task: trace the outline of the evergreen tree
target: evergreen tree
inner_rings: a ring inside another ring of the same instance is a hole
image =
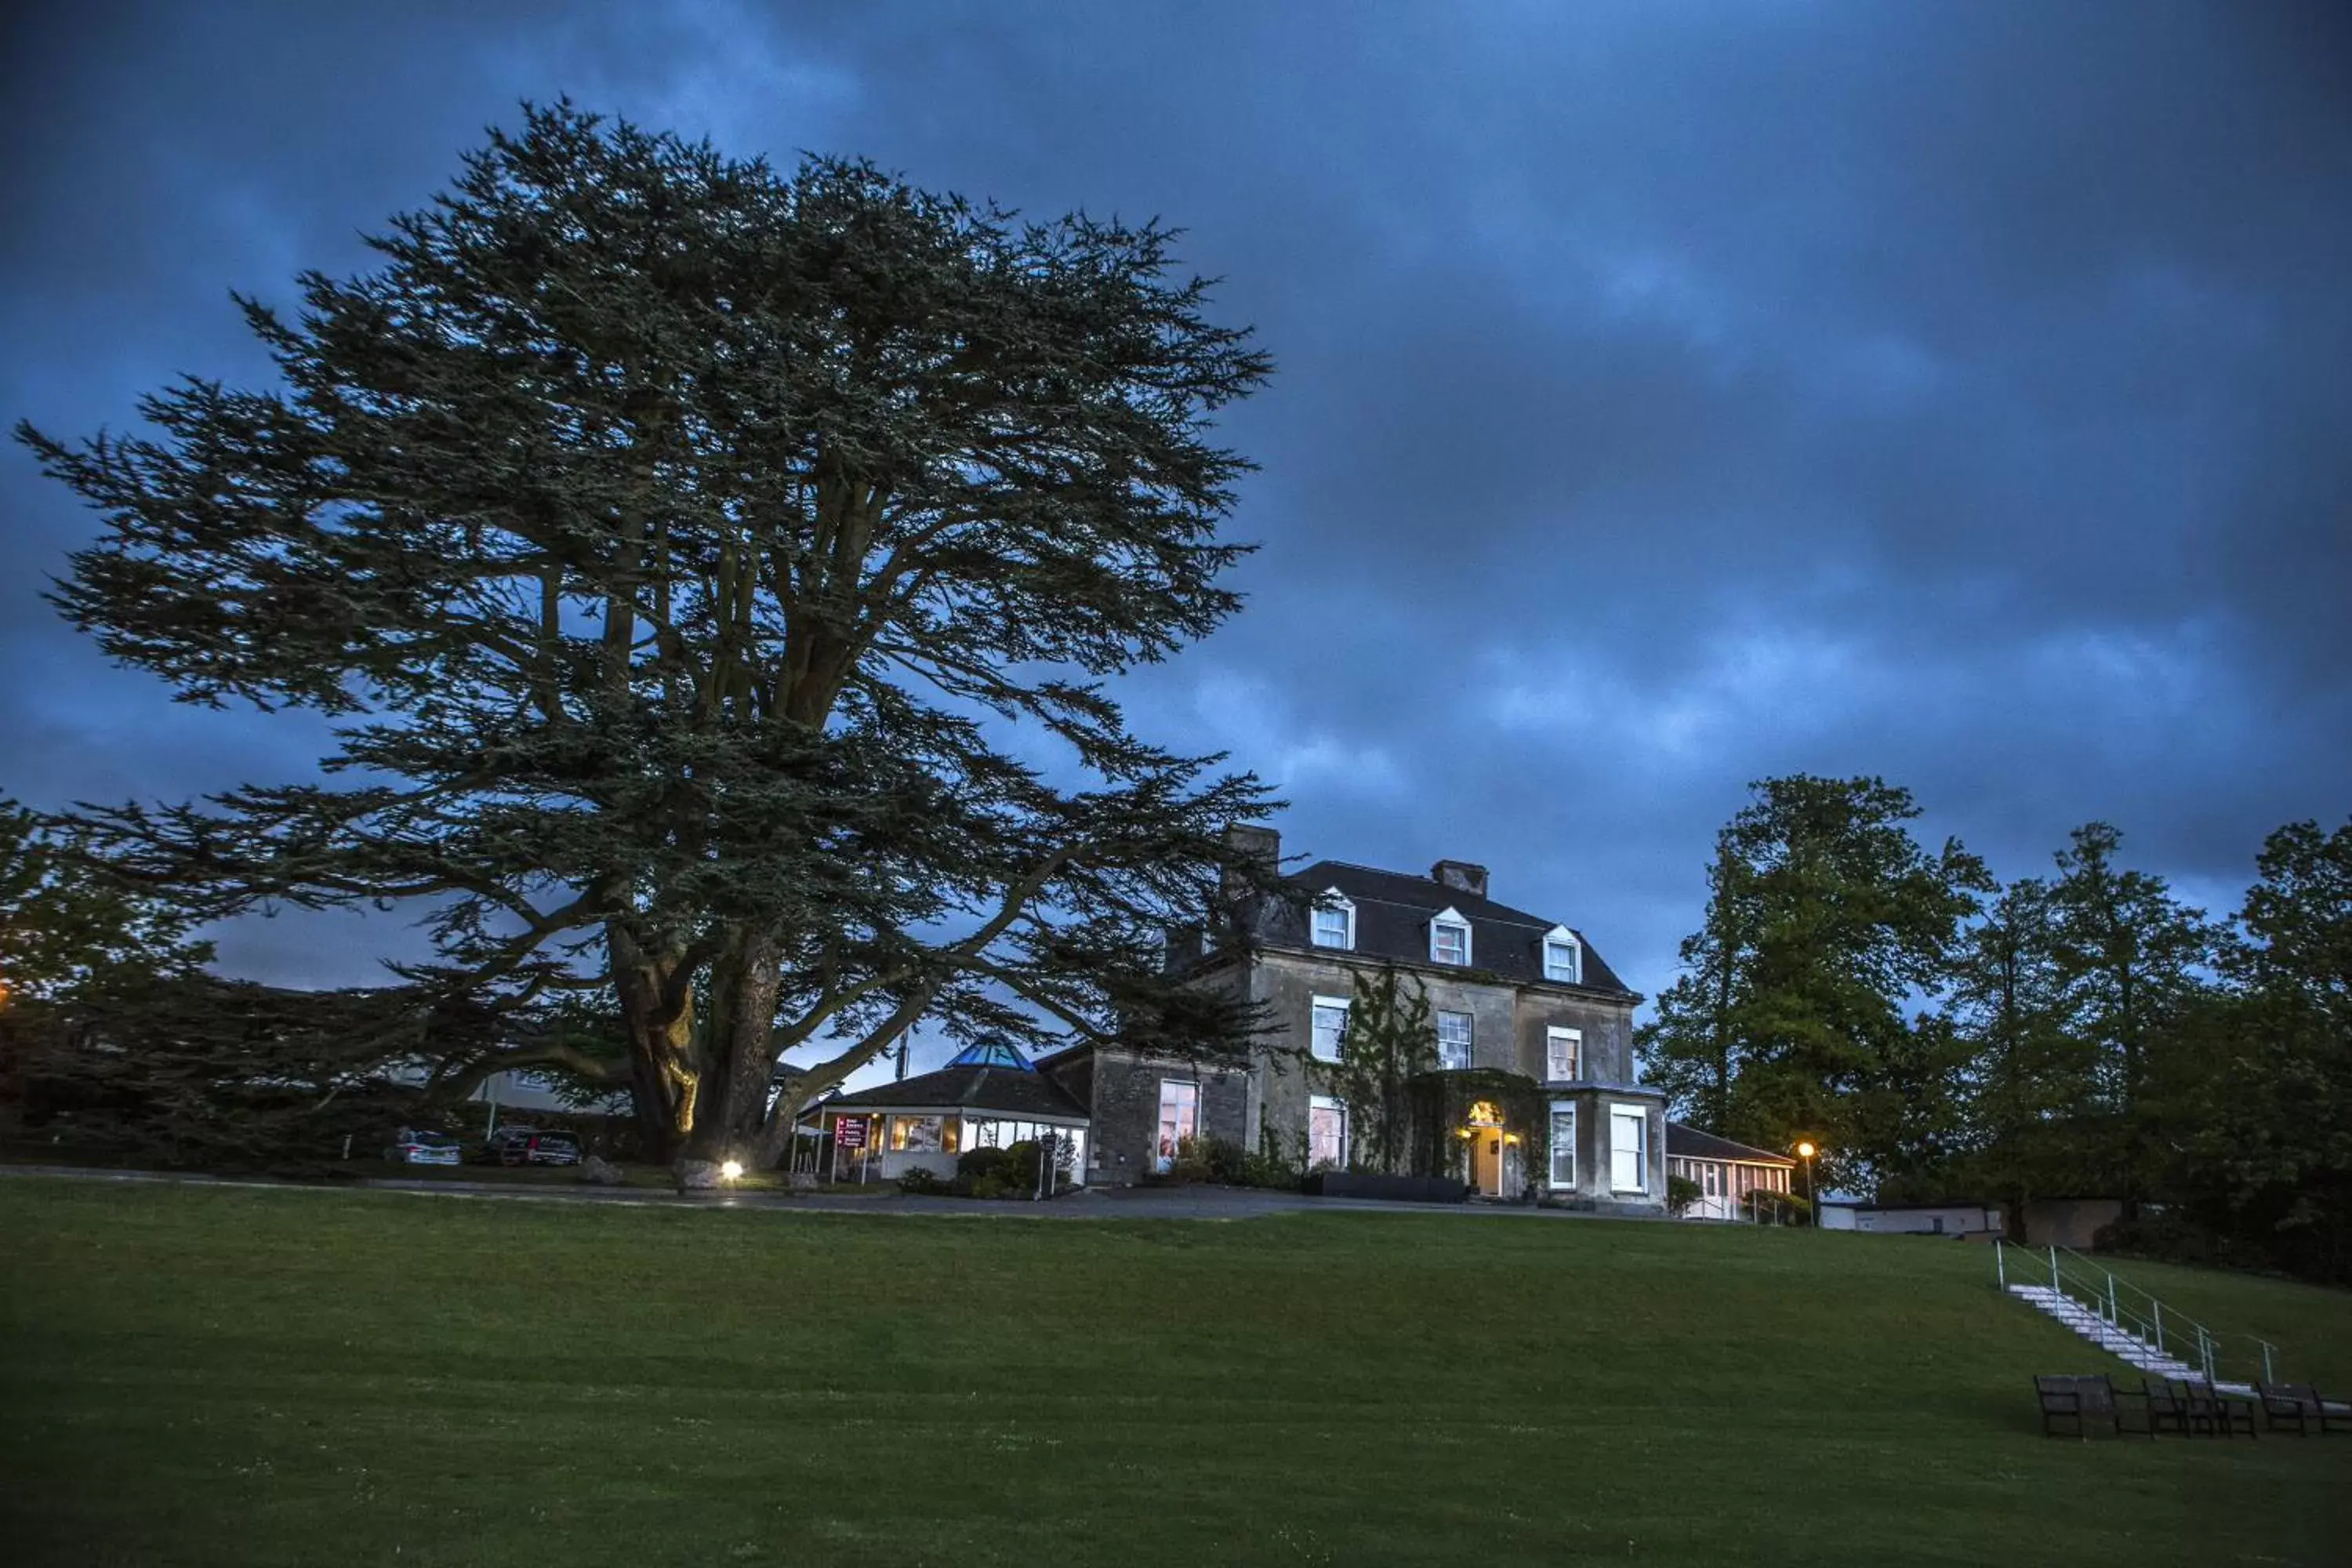
[[[1704,1131],[1725,1136],[1728,1121],[1732,1083],[1740,1067],[1738,1023],[1758,924],[1752,877],[1727,840],[1719,840],[1716,858],[1709,870],[1709,897],[1701,928],[1684,939],[1678,949],[1679,976],[1657,997],[1655,1017],[1637,1031],[1636,1043],[1648,1081],[1664,1090],[1683,1121]]]
[[[211,945],[190,935],[194,921],[188,911],[127,885],[61,832],[13,800],[0,799],[0,1007],[54,998],[124,973],[184,974],[194,972],[212,957]]]
[[[2132,1207],[2146,1194],[2159,1159],[2156,1108],[2150,1095],[2155,1058],[2210,986],[2221,936],[2200,911],[2174,899],[2162,878],[2116,866],[2122,834],[2105,823],[2093,822],[2074,830],[2049,892],[2051,951],[2067,1032],[2076,1043],[2088,1077],[2075,1110],[2078,1121],[2104,1117],[2116,1128],[2120,1148],[2109,1178]]]
[[[1825,1187],[1897,1163],[1902,1131],[1886,1117],[1865,1114],[1864,1090],[1899,1089],[1903,1073],[1928,1072],[1906,1015],[1912,1001],[1941,987],[1963,922],[1990,882],[1980,862],[1953,840],[1930,856],[1906,826],[1919,814],[1908,792],[1870,777],[1839,780],[1796,774],[1752,784],[1752,800],[1719,835],[1715,889],[1697,950],[1724,966],[1685,975],[1685,989],[1645,1033],[1645,1071],[1706,1111],[1706,1093],[1727,1061],[1732,1064],[1722,1117],[1727,1134],[1770,1149],[1809,1137],[1822,1146]]]
[[[561,105],[492,136],[443,195],[373,238],[378,268],[345,280],[304,274],[299,316],[240,300],[283,385],[247,391],[193,379],[144,400],[152,435],[66,444],[22,426],[18,434],[106,522],[56,597],[73,623],[197,702],[309,707],[339,720],[328,784],[251,784],[197,806],[120,807],[84,825],[140,874],[221,915],[271,900],[310,908],[426,900],[439,958],[404,973],[418,988],[523,1010],[562,990],[610,987],[630,1046],[625,1071],[648,1144],[700,1160],[779,1157],[797,1109],[926,1017],[955,1037],[1119,1029],[1144,1045],[1236,1047],[1253,1023],[1245,1007],[1160,973],[1157,930],[1209,901],[1221,872],[1257,882],[1272,873],[1223,846],[1221,826],[1273,808],[1255,781],[1145,743],[1097,682],[1208,632],[1238,605],[1218,578],[1243,550],[1217,534],[1244,461],[1208,441],[1210,417],[1268,374],[1244,334],[1207,321],[1203,281],[1171,281],[1171,231],[1074,216],[1043,224],[914,188],[865,163],[811,157],[791,174]],[[440,1077],[446,1092],[555,1051],[492,1033]],[[822,1058],[771,1109],[772,1064],[799,1047]]]
[[[2096,1055],[2072,1030],[2065,980],[2060,970],[2050,885],[2029,877],[2010,883],[1963,935],[1954,963],[1946,1017],[1969,1054],[1963,1090],[1965,1137],[1945,1184],[1956,1190],[1979,1187],[2004,1201],[2012,1227],[2021,1226],[2025,1204],[2035,1196],[2097,1189],[2111,1181],[2113,1131],[2095,1111]]]

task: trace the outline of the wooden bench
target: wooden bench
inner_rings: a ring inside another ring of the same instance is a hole
[[[2086,1439],[2094,1423],[2104,1423],[2110,1433],[2120,1436],[2119,1405],[2113,1385],[2105,1375],[2036,1375],[2033,1379],[2045,1436],[2057,1435],[2055,1423],[2072,1420],[2077,1437]]]
[[[2315,1425],[2323,1435],[2332,1431],[2352,1431],[2352,1403],[2325,1399],[2313,1384],[2278,1384],[2264,1383],[2257,1384],[2261,1405],[2267,1425],[2272,1431],[2294,1430],[2300,1436],[2308,1436]]]
[[[2259,1437],[2255,1402],[2243,1397],[2225,1394],[2207,1384],[2197,1383],[2180,1383],[2171,1385],[2186,1406],[2189,1431],[2193,1434],[2229,1437],[2241,1432],[2252,1438]]]
[[[2152,1437],[2166,1431],[2184,1436],[2190,1435],[2188,1405],[2168,1382],[2151,1382],[2143,1376],[2137,1395],[2126,1395],[2138,1398],[2142,1403],[2145,1432]]]

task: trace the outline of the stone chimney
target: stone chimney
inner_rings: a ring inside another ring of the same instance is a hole
[[[1487,868],[1471,863],[1444,858],[1433,865],[1430,873],[1432,879],[1445,887],[1481,898],[1486,897],[1488,875]]]
[[[1280,835],[1276,829],[1253,824],[1233,823],[1224,827],[1223,837],[1226,845],[1249,858],[1262,861],[1269,871],[1278,865],[1280,854]],[[1245,884],[1229,869],[1221,879],[1221,894],[1229,900],[1245,889]]]

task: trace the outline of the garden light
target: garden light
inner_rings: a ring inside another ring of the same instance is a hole
[[[737,1181],[742,1176],[744,1169],[740,1162],[730,1159],[724,1162],[719,1169],[722,1178],[730,1182]]]

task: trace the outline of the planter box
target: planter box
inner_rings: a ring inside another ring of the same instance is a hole
[[[1303,1189],[1311,1195],[1427,1203],[1461,1203],[1466,1200],[1472,1189],[1461,1181],[1444,1178],[1334,1173],[1325,1173],[1307,1177]]]

